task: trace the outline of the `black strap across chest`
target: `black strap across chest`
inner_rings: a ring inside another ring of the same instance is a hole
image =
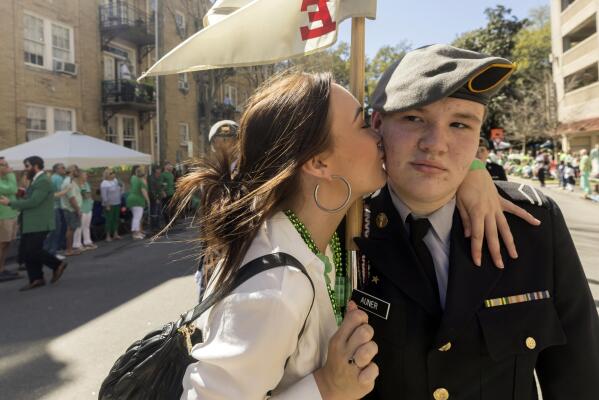
[[[268,254],[255,259],[251,261],[241,268],[232,285],[231,291],[235,290],[239,286],[254,276],[265,271],[276,268],[286,266],[290,266],[298,269],[306,276],[315,295],[315,289],[312,280],[303,265],[295,258],[287,253],[278,252],[276,253]],[[187,325],[194,321],[198,318],[218,301],[219,297],[215,292],[204,299],[196,306],[183,315],[179,326]],[[305,328],[306,322],[314,303],[314,296],[313,296],[311,305],[299,335],[301,336]]]

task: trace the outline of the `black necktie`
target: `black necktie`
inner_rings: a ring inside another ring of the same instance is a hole
[[[410,227],[410,241],[429,281],[433,289],[433,291],[436,295],[437,304],[440,306],[440,302],[438,286],[433,259],[428,248],[423,240],[431,226],[430,222],[427,218],[417,219],[413,218],[412,214],[409,214],[406,220]]]

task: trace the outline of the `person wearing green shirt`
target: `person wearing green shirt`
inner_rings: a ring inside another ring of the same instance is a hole
[[[126,201],[126,205],[131,211],[132,215],[131,230],[133,239],[139,240],[145,237],[141,229],[141,222],[143,215],[143,211],[146,206],[149,205],[149,198],[147,185],[146,181],[145,170],[142,166],[136,166],[130,182],[130,189]]]
[[[148,179],[150,206],[150,226],[153,231],[158,231],[160,228],[160,217],[162,206],[162,200],[165,195],[161,178],[162,171],[160,166],[155,166],[152,173]]]
[[[18,212],[10,207],[4,205],[0,205],[0,282],[20,278],[19,274],[16,272],[5,270],[4,266],[10,243],[16,239],[17,231],[17,220]],[[12,171],[4,157],[0,157],[0,195],[5,196],[11,200],[15,200],[18,189],[15,175]]]
[[[90,227],[92,216],[93,200],[90,186],[88,182],[88,176],[86,171],[81,171],[78,181],[78,184],[80,188],[82,200],[81,205],[81,226],[74,231],[73,249],[80,250],[88,250],[98,248],[92,241],[91,238]]]
[[[592,168],[590,158],[587,153],[587,149],[582,149],[580,152],[580,162],[579,164],[581,180],[581,187],[583,191],[583,196],[586,198],[591,195],[590,177]]]
[[[62,208],[67,228],[66,235],[66,247],[65,256],[72,256],[80,254],[81,251],[77,249],[73,249],[74,232],[81,226],[81,211],[82,199],[81,190],[78,184],[80,174],[80,170],[77,165],[69,165],[67,168],[67,176],[64,180],[60,190],[67,191],[65,195],[61,197],[61,208]]]
[[[67,230],[64,214],[61,205],[61,200],[62,196],[60,196],[62,184],[66,175],[66,169],[64,163],[55,163],[52,168],[51,182],[55,192],[54,210],[55,218],[55,229],[51,231],[45,241],[45,247],[48,252],[55,255],[59,250],[66,248],[66,228]]]
[[[175,177],[173,173],[173,165],[167,161],[164,166],[164,170],[160,177],[163,187],[164,192],[164,196],[162,200],[162,212],[165,224],[168,224],[171,220],[173,216],[172,210],[170,206],[170,203],[175,191]]]
[[[44,264],[54,271],[50,283],[56,283],[63,274],[67,266],[66,262],[60,260],[44,249],[44,241],[48,233],[55,229],[54,212],[54,189],[49,177],[44,172],[44,160],[37,156],[30,156],[23,161],[26,173],[31,184],[27,190],[26,197],[22,199],[11,200],[9,197],[0,195],[0,204],[21,211],[22,221],[21,245],[29,278],[29,284],[18,290],[25,291],[45,286],[44,274],[42,270]]]

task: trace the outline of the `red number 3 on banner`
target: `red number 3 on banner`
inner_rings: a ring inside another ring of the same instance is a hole
[[[322,21],[322,26],[317,28],[311,29],[307,26],[300,27],[301,36],[304,41],[322,36],[336,30],[336,22],[332,21],[331,15],[328,8],[326,0],[303,0],[301,10],[302,12],[306,12],[308,7],[315,5],[317,6],[318,10],[314,12],[308,12],[309,21],[312,23],[318,21]]]

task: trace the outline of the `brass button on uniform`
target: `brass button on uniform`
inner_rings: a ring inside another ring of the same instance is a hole
[[[445,400],[449,399],[449,392],[444,388],[437,388],[433,393],[433,398],[436,400]]]
[[[450,350],[452,346],[451,342],[447,342],[447,343],[438,349],[438,350],[442,352],[446,352]]]
[[[379,213],[376,217],[376,223],[377,227],[381,229],[387,226],[388,222],[388,218],[385,213]]]
[[[525,341],[525,344],[528,349],[533,350],[535,349],[537,345],[536,340],[532,337],[527,337]]]

